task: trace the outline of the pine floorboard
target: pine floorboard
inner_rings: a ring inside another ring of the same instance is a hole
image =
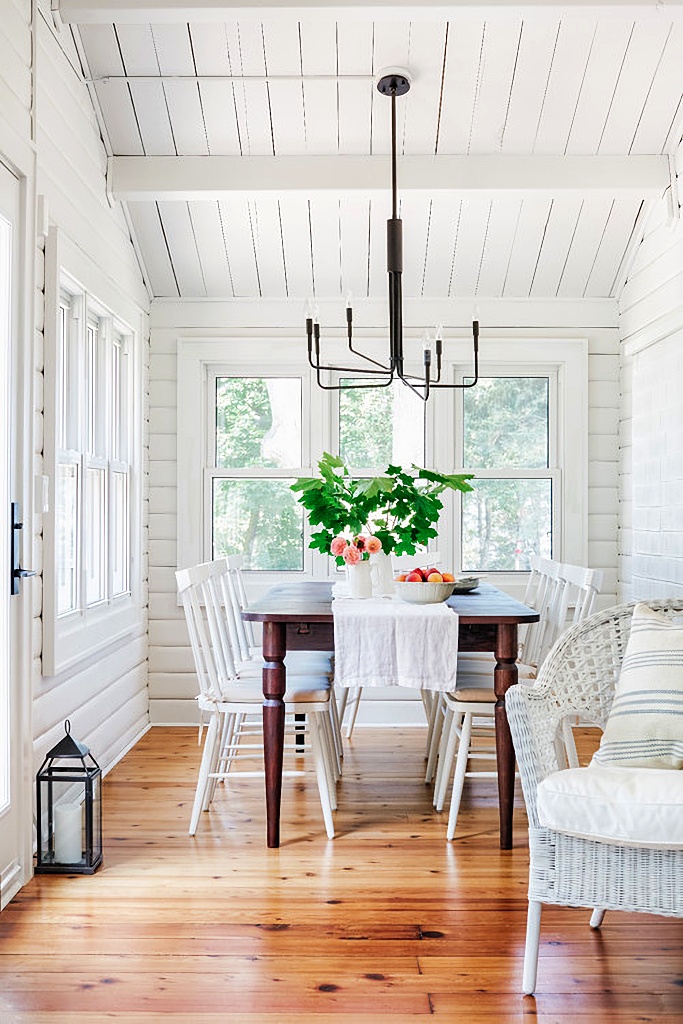
[[[219,786],[211,812],[202,815],[196,837],[186,835],[200,755],[196,729],[152,729],[109,775],[104,783],[105,863],[94,876],[36,876],[0,916],[0,1024],[96,1024],[112,1020],[140,1024],[164,1020],[186,1024],[292,1024],[362,1022],[410,1024],[430,1016],[465,1024],[578,1024],[683,1021],[683,921],[609,912],[599,933],[588,929],[589,911],[547,907],[543,915],[537,996],[520,995],[525,927],[528,850],[522,794],[516,796],[514,849],[499,850],[495,780],[467,779],[455,842],[445,842],[447,813],[435,814],[424,782],[423,729],[357,729],[346,749],[343,779],[339,785],[335,840],[326,839],[313,776],[285,779],[280,850],[266,849],[263,781],[247,778]],[[592,750],[594,735],[581,737],[584,758]]]

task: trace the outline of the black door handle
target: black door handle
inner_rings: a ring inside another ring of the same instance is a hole
[[[20,579],[37,575],[35,571],[23,569],[20,564],[21,560],[21,547],[19,531],[23,529],[23,523],[20,518],[20,506],[18,502],[11,502],[11,568],[10,591],[11,595],[17,595],[20,591]]]

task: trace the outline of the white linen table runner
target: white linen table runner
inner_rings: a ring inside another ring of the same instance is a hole
[[[458,615],[444,603],[420,605],[408,603],[399,599],[374,598],[362,600],[332,600],[335,642],[335,684],[346,687],[399,686],[444,691],[455,688],[458,639]]]

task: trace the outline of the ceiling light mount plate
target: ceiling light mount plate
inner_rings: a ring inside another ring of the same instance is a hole
[[[377,90],[384,95],[391,96],[393,91],[396,96],[401,96],[408,92],[411,86],[411,77],[409,73],[405,68],[397,67],[389,67],[381,70],[377,79]]]

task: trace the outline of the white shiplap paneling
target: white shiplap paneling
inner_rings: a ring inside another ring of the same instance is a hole
[[[182,612],[176,600],[173,553],[176,539],[174,457],[175,400],[171,377],[178,337],[225,336],[227,361],[235,337],[272,333],[274,353],[278,344],[271,325],[275,323],[289,336],[301,333],[302,311],[300,302],[234,302],[222,304],[159,303],[155,311],[158,323],[152,334],[152,391],[155,407],[152,411],[152,482],[150,528],[150,693],[152,722],[194,721],[196,684],[188,647],[177,640],[184,627]],[[588,553],[592,565],[605,570],[606,585],[600,601],[603,606],[614,602],[616,590],[616,538],[618,455],[615,440],[619,411],[619,351],[615,308],[589,302],[553,303],[487,303],[481,312],[483,323],[494,307],[500,323],[518,322],[520,331],[498,330],[495,336],[554,337],[584,334],[589,338],[589,456],[595,464],[591,467],[588,503]],[[414,321],[419,314],[429,322],[448,318],[436,304],[423,302],[421,315],[411,309],[410,319]],[[357,313],[361,321],[377,323],[379,304],[366,312],[361,302]],[[374,712],[385,720],[392,713],[390,705],[377,700]],[[328,313],[339,304],[330,304],[320,312],[325,321]]]
[[[45,197],[51,220],[70,241],[82,264],[92,265],[96,279],[143,312],[149,305],[121,209],[111,209],[106,198],[105,175],[106,157],[86,88],[61,50],[59,37],[38,17],[35,26],[39,74],[37,86],[37,173],[39,190]],[[67,717],[73,721],[74,733],[87,742],[105,769],[148,727],[146,636],[146,615],[142,612],[126,646],[95,657],[56,678],[44,679],[40,674],[41,619],[37,617],[34,631],[33,718],[34,759],[38,763],[47,748],[55,742]],[[44,472],[42,463],[43,411],[42,372],[42,334],[35,348],[36,381],[34,388],[35,415],[33,429],[37,470]],[[36,327],[42,331],[45,277],[42,244],[39,240],[36,262],[40,272],[36,274]],[[37,515],[34,551],[36,566],[43,563],[41,517]],[[33,582],[36,617],[41,615],[40,583]],[[145,388],[144,372],[138,386]]]

